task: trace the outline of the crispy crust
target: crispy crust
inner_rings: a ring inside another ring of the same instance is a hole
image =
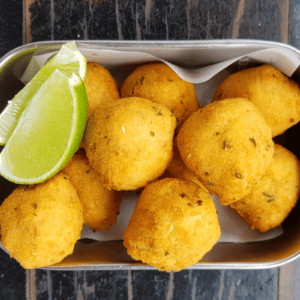
[[[300,92],[298,84],[270,65],[263,65],[263,66],[252,68],[235,73],[228,77],[217,89],[214,97],[214,101],[230,98],[245,98],[251,101],[258,109],[266,120],[268,125],[272,128],[272,135],[273,137],[281,134],[289,128],[298,123],[300,119]]]
[[[63,172],[68,175],[70,180],[75,187],[79,197],[83,206],[84,225],[87,225],[95,231],[107,229],[116,223],[119,210],[122,198],[122,193],[113,190],[109,190],[104,187],[97,172],[93,169],[84,153],[79,153],[74,155],[70,161],[61,172]]]
[[[206,191],[191,181],[171,178],[167,178],[155,182],[147,186],[141,194],[124,236],[124,244],[127,249],[128,254],[134,258],[157,268],[162,271],[179,271],[198,262],[217,242],[220,236],[220,228],[214,203]]]
[[[256,181],[266,170],[271,162],[274,150],[274,145],[271,136],[271,130],[253,104],[245,99],[237,98],[239,99],[229,99],[212,103],[199,110],[190,117],[182,126],[177,136],[177,144],[181,157],[186,165],[197,177],[211,194],[216,194],[219,198],[221,204],[226,205],[240,199],[250,192],[253,185]]]
[[[174,131],[176,126],[176,120],[173,114],[164,106],[146,99],[134,97],[115,100],[98,108],[90,117],[87,124],[85,136],[85,147],[87,156],[91,164],[100,175],[102,182],[108,189],[123,190],[135,190],[142,187],[155,180],[164,172],[172,157],[172,148]]]
[[[136,68],[125,80],[121,89],[121,97],[142,97],[164,105],[172,111],[177,120],[177,125],[179,126],[194,112],[199,108],[199,104],[194,85],[182,79],[167,65],[163,63],[150,63]]]
[[[272,228],[279,226],[288,215],[296,203],[299,197],[300,185],[300,164],[296,156],[286,149],[279,145],[275,144],[275,150],[273,159],[270,166],[267,171],[255,184],[252,189],[251,193],[240,200],[231,204],[231,207],[235,209],[252,229],[257,229],[262,232],[268,231]]]
[[[117,84],[115,80],[107,69],[97,63],[89,62],[87,65],[87,70],[85,84],[88,100],[88,118],[100,103],[107,101],[118,99],[120,98],[119,90]]]
[[[72,253],[76,242],[80,237],[83,221],[82,206],[75,189],[65,174],[59,173],[42,184],[27,186],[19,186],[2,204],[0,208],[0,220],[3,246],[9,251],[11,256],[15,258],[23,267],[28,269],[48,266],[59,262],[68,255]]]

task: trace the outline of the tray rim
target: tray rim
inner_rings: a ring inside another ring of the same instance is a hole
[[[234,48],[248,47],[249,50],[259,47],[264,48],[278,47],[287,49],[295,53],[300,57],[300,51],[291,45],[279,42],[254,39],[218,39],[214,40],[188,40],[166,41],[162,40],[132,41],[108,40],[75,40],[78,48],[79,49],[108,48],[106,49],[116,48],[121,51],[140,51],[147,50],[147,52],[152,49],[162,47],[181,49],[187,48],[192,49],[221,49],[225,47]],[[282,266],[295,260],[300,257],[300,250],[287,258],[281,260],[263,263],[256,263],[252,262],[248,263],[226,263],[200,262],[190,267],[185,270],[214,269],[268,269]],[[2,70],[20,56],[27,52],[34,52],[43,49],[45,53],[59,49],[61,45],[72,40],[47,41],[33,42],[18,47],[10,51],[0,58],[0,75]],[[79,270],[156,270],[156,268],[137,262],[136,264],[128,263],[123,263],[117,264],[115,263],[91,264],[83,266],[65,267],[55,266],[46,267],[40,269],[55,270],[68,270],[72,271]],[[0,248],[7,252],[0,241]],[[136,50],[137,46],[140,49]]]
[[[137,41],[104,40],[75,40],[78,49],[83,48],[88,46],[94,48],[113,48],[117,47],[121,50],[127,49],[132,49],[135,47],[139,47],[147,49],[157,47],[166,46],[179,49],[186,48],[194,49],[199,48],[203,49],[207,48],[211,49],[212,47],[215,49],[227,47],[235,48],[239,48],[242,46],[246,46],[250,49],[258,46],[267,48],[274,47],[286,48],[300,55],[300,51],[298,49],[291,45],[280,42],[255,39],[218,39],[214,40],[189,40],[167,41],[155,40]],[[41,41],[28,43],[15,48],[10,51],[0,58],[0,69],[11,59],[17,57],[22,53],[27,52],[33,52],[42,48],[48,48],[48,52],[55,50],[55,48],[59,49],[60,45],[74,40],[54,40],[52,41]]]

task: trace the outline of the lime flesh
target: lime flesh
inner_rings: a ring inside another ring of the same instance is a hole
[[[0,145],[5,145],[14,131],[18,123],[20,116],[30,100],[37,92],[50,75],[56,70],[59,70],[69,77],[74,73],[78,75],[84,82],[86,75],[86,71],[87,65],[86,58],[77,50],[75,42],[71,42],[62,46],[60,50],[34,77],[8,104],[0,116]]]
[[[16,183],[23,184],[30,184],[42,182],[51,177],[60,170],[77,150],[83,135],[85,127],[87,111],[87,98],[84,84],[81,78],[74,73],[69,77],[60,71],[56,69],[46,80],[37,92],[26,105],[9,139],[0,155],[0,174],[7,179]]]

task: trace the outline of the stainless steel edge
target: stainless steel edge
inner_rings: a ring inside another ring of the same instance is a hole
[[[141,51],[150,53],[155,49],[161,51],[173,49],[183,49],[206,50],[211,49],[219,51],[226,48],[235,49],[243,49],[248,52],[275,47],[285,48],[293,52],[300,58],[300,51],[294,47],[289,45],[277,42],[257,40],[237,40],[229,39],[227,40],[210,40],[200,41],[196,40],[182,41],[104,41],[92,40],[84,41],[80,40],[76,41],[78,49],[90,50],[102,48],[105,49],[111,49],[125,51]],[[0,60],[0,77],[2,71],[6,68],[14,61],[26,53],[32,55],[37,51],[43,53],[59,50],[60,46],[70,40],[65,40],[61,41],[55,41],[39,42],[27,44],[14,49],[5,55]],[[300,251],[285,259],[272,262],[248,263],[203,263],[201,262],[188,268],[193,270],[202,269],[265,269],[279,267],[285,264],[292,262],[300,257]],[[109,264],[92,264],[84,266],[64,267],[48,267],[42,269],[59,270],[155,270],[155,268],[139,263],[135,264],[127,263],[122,263],[118,264],[113,263]],[[6,252],[6,250],[0,242],[0,247]]]
[[[206,263],[200,262],[192,266],[185,268],[185,270],[214,270],[221,269],[250,270],[270,269],[280,267],[289,263],[290,263],[296,259],[299,258],[300,254],[298,254],[293,257],[279,262],[265,263]],[[66,270],[111,270],[157,270],[157,268],[147,265],[146,265],[139,262],[134,264],[118,264],[114,263],[110,264],[103,264],[99,265],[95,264],[90,264],[85,266],[63,267],[56,266],[41,268],[47,270],[55,270],[59,271]]]
[[[147,52],[154,48],[170,48],[209,49],[215,49],[213,50],[221,49],[225,47],[236,48],[246,47],[249,52],[256,48],[283,47],[292,51],[299,55],[300,53],[298,49],[290,45],[272,41],[255,40],[247,39],[240,40],[232,39],[227,40],[205,40],[197,41],[199,40],[177,41],[127,41],[111,40],[107,41],[89,40],[76,40],[76,43],[79,49],[85,48],[83,49],[113,48],[117,48],[123,51],[141,50],[142,49]],[[59,46],[71,40],[64,40],[60,41],[48,41],[31,43],[15,48],[9,52],[0,59],[0,69],[7,62],[24,52],[31,52],[44,50],[45,53],[57,50],[61,47]]]

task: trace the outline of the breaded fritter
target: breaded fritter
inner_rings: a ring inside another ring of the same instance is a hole
[[[126,79],[121,89],[121,97],[142,97],[164,105],[172,111],[176,118],[179,127],[191,114],[199,109],[199,104],[194,85],[182,79],[167,65],[163,63],[151,63],[137,67]]]
[[[122,193],[113,190],[109,190],[104,187],[97,172],[93,169],[84,153],[76,153],[62,171],[69,176],[69,179],[75,187],[83,206],[84,225],[87,225],[95,231],[107,229],[116,223],[119,210],[122,198]]]
[[[177,144],[181,157],[186,165],[197,177],[209,192],[218,196],[221,204],[226,205],[232,202],[239,200],[250,192],[253,185],[266,170],[269,166],[273,157],[274,147],[271,134],[271,130],[264,119],[254,105],[250,101],[240,98],[214,102],[206,106],[195,113],[183,124],[177,136]]]
[[[145,186],[150,182],[156,180],[165,170],[172,157],[172,148],[174,131],[176,126],[176,119],[169,109],[160,104],[141,98],[134,97],[114,100],[109,103],[104,104],[95,111],[88,120],[85,135],[85,148],[87,156],[91,165],[99,174],[104,185],[109,189],[122,190],[135,190]]]
[[[231,205],[241,216],[251,229],[257,229],[262,232],[268,231],[270,229],[280,225],[288,215],[296,203],[299,197],[300,185],[300,164],[296,156],[282,146],[275,144],[274,157],[266,173],[257,181],[248,195]]]
[[[116,81],[107,69],[97,63],[93,62],[89,62],[87,65],[87,70],[85,84],[88,100],[88,118],[99,104],[103,102],[118,99],[120,98],[120,93]]]
[[[216,244],[220,236],[220,228],[214,203],[207,192],[199,186],[191,181],[171,178],[167,178],[152,183],[147,186],[140,195],[139,199],[124,235],[124,244],[127,249],[128,254],[133,258],[141,261],[157,268],[162,271],[178,271],[195,264]]]
[[[268,125],[271,127],[273,137],[283,133],[289,128],[298,123],[300,119],[300,92],[298,84],[283,74],[277,69],[269,65],[263,65],[263,66],[247,69],[233,74],[226,79],[222,83],[215,92],[214,101],[230,98],[245,98],[251,101],[258,109],[266,120]]]
[[[83,221],[82,206],[75,189],[65,174],[59,173],[43,183],[36,185],[19,186],[2,204],[0,208],[1,239],[3,245],[7,250],[24,268],[29,269],[49,266],[61,261],[68,255],[72,253],[76,242],[80,237]]]

